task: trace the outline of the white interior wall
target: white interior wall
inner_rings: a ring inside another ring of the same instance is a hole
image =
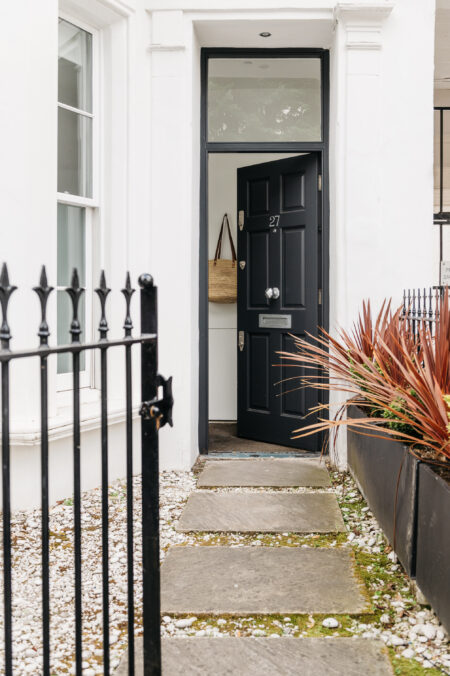
[[[209,420],[236,420],[237,414],[237,345],[236,341],[237,319],[237,304],[227,304],[209,303]],[[234,243],[237,250],[237,168],[285,158],[296,154],[268,153],[219,153],[209,155],[208,172],[208,258],[213,260],[223,216],[227,212]],[[231,259],[231,251],[227,234],[223,234],[222,257]]]

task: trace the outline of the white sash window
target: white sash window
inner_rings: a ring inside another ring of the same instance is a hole
[[[92,230],[97,205],[97,166],[95,149],[97,140],[96,113],[95,61],[97,36],[94,30],[60,17],[59,22],[58,78],[58,150],[57,183],[58,216],[57,223],[57,335],[58,345],[70,342],[71,303],[64,289],[70,284],[73,267],[78,269],[81,284],[86,290],[81,299],[79,310],[83,342],[92,339]],[[72,366],[71,355],[60,354],[57,361],[58,390],[72,389]],[[89,387],[92,383],[92,361],[89,351],[82,353],[80,382],[82,386]]]

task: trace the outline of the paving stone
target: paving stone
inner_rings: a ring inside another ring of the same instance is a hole
[[[239,673],[245,676],[291,676],[298,673],[304,676],[359,676],[366,674],[373,676],[392,676],[393,672],[385,649],[381,643],[372,640],[345,638],[243,638],[224,637],[220,638],[183,638],[163,639],[162,647],[163,676],[178,676],[181,672],[193,676],[209,676],[213,673],[217,676],[234,676]],[[136,643],[136,676],[143,676],[142,649],[142,640]],[[127,676],[128,672],[125,655],[117,672],[117,676]]]
[[[224,614],[250,615],[254,614],[359,613],[367,611],[367,604],[354,573],[353,562],[350,550],[340,549],[248,546],[244,547],[220,547],[214,546],[186,547],[170,548],[161,568],[161,608],[163,613],[183,613],[219,615]]]
[[[219,493],[210,491],[199,491],[191,494],[176,529],[183,532],[193,531],[274,532],[323,533],[341,532],[346,530],[335,495],[328,493]]]
[[[197,483],[198,487],[236,486],[261,487],[291,487],[302,486],[317,487],[330,486],[331,482],[326,468],[315,459],[292,458],[264,458],[259,459],[224,460],[207,461]]]

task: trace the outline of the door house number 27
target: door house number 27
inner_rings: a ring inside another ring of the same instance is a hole
[[[273,215],[269,217],[269,227],[272,228],[276,228],[280,225],[279,224],[280,215]]]

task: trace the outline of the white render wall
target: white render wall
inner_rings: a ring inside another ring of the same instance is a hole
[[[133,1],[120,3],[91,0],[37,3],[30,1],[22,3],[2,3],[0,9],[1,26],[8,26],[1,42],[1,67],[0,122],[2,130],[2,156],[0,162],[0,198],[3,206],[1,259],[8,262],[11,281],[19,287],[10,301],[9,321],[13,337],[11,347],[30,347],[38,344],[39,303],[31,288],[38,283],[41,263],[46,265],[50,285],[56,285],[56,194],[58,14],[85,24],[100,31],[101,109],[100,207],[92,238],[94,282],[103,266],[113,291],[107,302],[110,337],[123,335],[124,302],[120,289],[124,285],[126,269],[130,269],[134,285],[140,272],[150,270],[148,171],[149,159],[149,87],[141,88],[141,82],[148,80],[149,59],[145,50],[148,38],[140,35],[148,30],[148,19]],[[11,365],[11,474],[13,507],[34,507],[40,504],[40,425],[39,366],[36,360],[19,360]],[[72,400],[70,392],[56,393],[56,359],[49,359],[49,380],[50,498],[52,502],[72,494]],[[109,355],[110,475],[112,479],[125,475],[124,418],[124,351],[114,350]],[[81,391],[82,447],[82,489],[91,488],[100,484],[100,415],[97,365],[93,388]],[[134,383],[135,425],[135,469],[139,471],[139,421],[137,415],[139,387],[139,363],[135,360]],[[53,343],[56,335],[56,292],[49,300],[48,317]],[[139,302],[136,294],[132,302],[134,325],[139,328]],[[97,312],[93,319],[95,327],[98,322]]]
[[[332,55],[331,88],[331,168],[330,325],[332,330],[339,326],[350,327],[363,299],[370,298],[375,309],[386,296],[399,303],[402,288],[429,285],[437,282],[435,259],[436,244],[432,234],[433,168],[433,135],[434,3],[406,0],[396,0],[390,13],[382,8],[369,11],[343,4],[337,10],[338,21]],[[345,434],[341,434],[338,446],[339,464],[346,465]]]
[[[437,271],[432,262],[436,244],[430,236],[433,195],[432,172],[433,70],[434,6],[419,0],[398,0],[394,3],[380,2],[340,3],[310,2],[288,3],[293,9],[277,12],[270,2],[258,3],[264,8],[256,11],[254,2],[240,3],[238,13],[230,2],[225,12],[220,1],[208,3],[171,1],[169,12],[167,3],[149,0],[147,6],[157,20],[164,23],[166,32],[154,41],[161,58],[183,60],[179,55],[186,51],[184,65],[198,74],[198,60],[192,47],[195,41],[194,32],[203,46],[266,47],[270,44],[257,36],[262,29],[274,34],[273,46],[311,46],[331,48],[330,175],[331,179],[330,230],[330,324],[333,331],[338,325],[347,326],[353,321],[363,299],[371,296],[376,307],[386,295],[400,299],[403,287],[428,285],[437,281]],[[199,118],[188,120],[186,112],[191,106],[180,108],[175,130],[198,129]],[[170,171],[171,153],[154,158],[161,170],[159,185],[164,190],[163,174]],[[171,39],[181,21],[184,27],[184,44]],[[199,160],[194,153],[189,155],[194,175],[199,175]],[[340,443],[340,463],[345,463],[345,444]],[[166,27],[172,21],[173,31]],[[196,223],[191,231],[197,234]]]
[[[161,467],[189,469],[198,453],[198,269],[200,156],[200,47],[323,47],[331,50],[330,176],[331,180],[330,287],[331,298],[330,321],[332,328],[351,323],[363,297],[378,301],[407,287],[436,282],[435,243],[429,235],[433,200],[432,163],[434,2],[419,0],[341,2],[334,0],[284,0],[282,10],[276,0],[64,0],[61,10],[100,29],[102,80],[102,159],[100,208],[94,243],[95,274],[103,265],[115,294],[108,302],[112,322],[111,335],[120,335],[124,306],[119,293],[125,268],[130,267],[134,281],[142,270],[152,272],[160,290],[160,373],[174,376],[175,428],[161,430]],[[12,280],[22,288],[12,296],[10,319],[15,346],[35,344],[39,307],[30,287],[36,283],[41,262],[47,263],[50,282],[56,275],[56,176],[57,0],[40,3],[27,0],[21,3],[1,3],[0,19],[7,28],[0,44],[1,63],[0,126],[3,140],[0,164],[0,193],[2,208],[2,257],[9,262]],[[38,504],[39,430],[38,373],[19,363],[13,370],[12,414],[13,498],[15,507]],[[50,402],[52,445],[51,483],[53,500],[72,493],[71,474],[70,404],[52,390]],[[123,358],[111,356],[110,407],[115,421],[110,429],[111,477],[123,475]],[[97,390],[84,393],[82,446],[84,459],[84,489],[98,484],[99,424]],[[56,328],[54,298],[49,313],[52,328]],[[257,36],[263,29],[273,33],[269,42]],[[138,296],[134,296],[134,320],[138,328]],[[138,406],[139,373],[135,378],[135,402]],[[345,447],[340,444],[341,462],[345,463]]]

